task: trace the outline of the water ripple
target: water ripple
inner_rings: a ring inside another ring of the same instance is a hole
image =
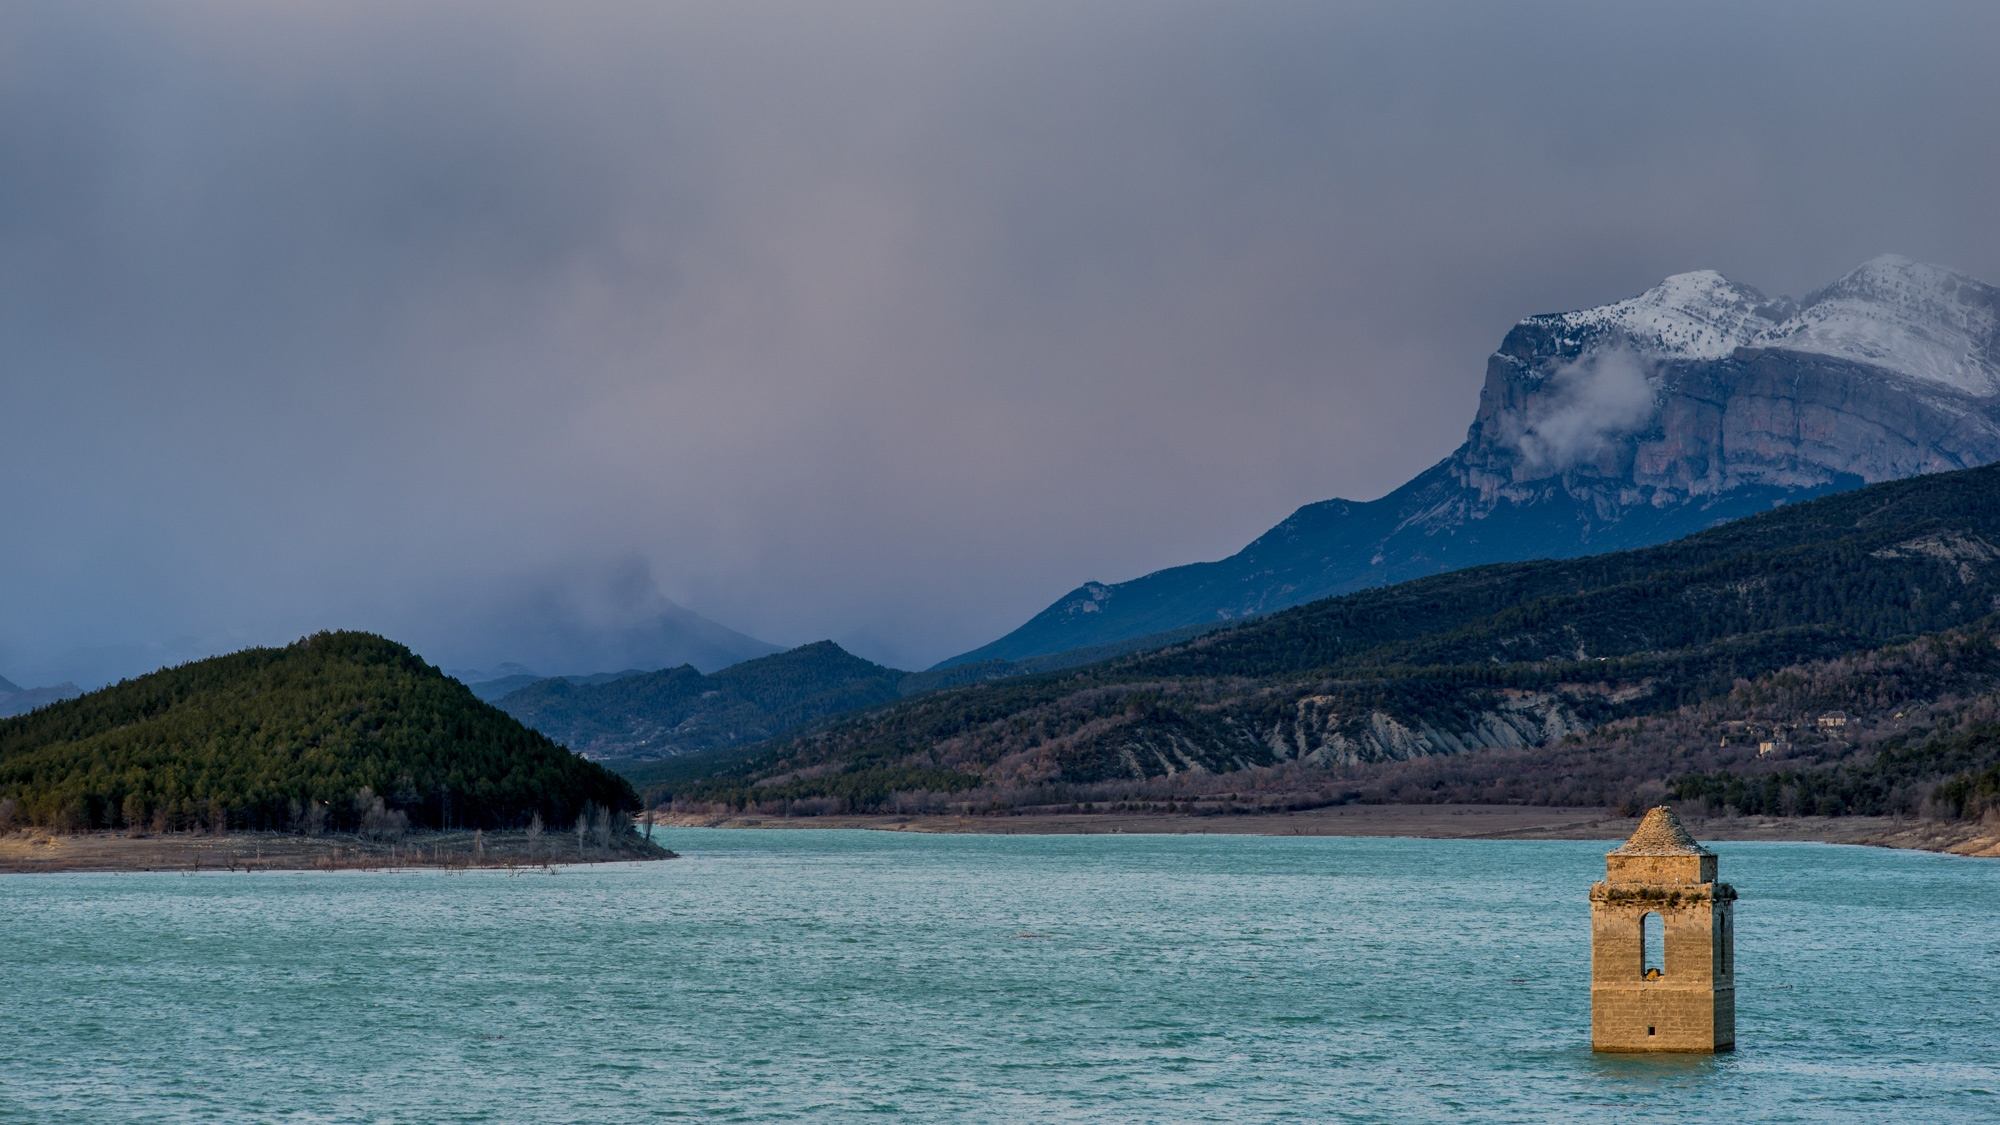
[[[1143,837],[981,838],[862,833],[684,831],[671,840],[685,861],[568,870],[535,879],[480,872],[30,876],[0,881],[0,1119],[355,1121],[827,1120],[901,1115],[968,1120],[1547,1120],[1554,1118],[1967,1121],[2000,1119],[2000,1070],[1986,1044],[2000,1013],[2000,865],[1889,851],[1772,844],[1722,846],[1724,872],[1739,888],[1739,1052],[1713,1059],[1598,1057],[1587,1050],[1587,886],[1602,870],[1597,843]]]

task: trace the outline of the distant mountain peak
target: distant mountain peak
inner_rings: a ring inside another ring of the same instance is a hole
[[[1577,354],[1618,344],[1653,359],[1722,359],[1742,348],[1768,348],[1816,354],[1877,366],[1894,375],[1980,397],[2000,393],[2000,289],[1945,267],[1890,253],[1875,256],[1802,300],[1768,298],[1758,290],[1706,269],[1674,274],[1639,295],[1602,306],[1525,318],[1520,325],[1554,333],[1560,349]]]
[[[1580,349],[1595,344],[1622,343],[1648,355],[1720,358],[1749,343],[1775,324],[1773,303],[1756,289],[1730,280],[1715,270],[1698,270],[1672,275],[1637,296],[1593,308],[1526,318],[1521,324],[1542,326],[1559,331],[1570,346]]]
[[[2000,393],[2000,289],[1946,268],[1886,253],[1870,259],[1830,285],[1807,297],[1797,312],[1760,341],[1761,346],[1827,355],[1877,366],[1923,382],[1982,397]]]
[[[0,718],[23,714],[52,703],[72,698],[82,693],[75,683],[66,682],[56,685],[33,688],[24,688],[0,676]]]
[[[829,639],[749,660],[707,675],[688,665],[595,683],[542,680],[500,697],[495,704],[523,722],[592,758],[659,758],[759,741],[836,713],[884,703],[900,697],[900,683],[907,674],[854,656]]]
[[[1517,322],[1489,359],[1477,410],[1464,445],[1380,501],[1311,503],[1228,559],[1163,569],[1124,583],[1081,585],[1007,636],[945,664],[1029,659],[1217,626],[1336,594],[1489,562],[1570,556],[1656,543],[1820,492],[2000,461],[2000,289],[1948,269],[1891,254],[1871,259],[1805,299],[1774,298],[1709,269],[1674,274],[1635,296],[1581,310],[1531,316]]]

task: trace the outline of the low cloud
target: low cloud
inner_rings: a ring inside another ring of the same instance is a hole
[[[1619,438],[1649,426],[1658,407],[1648,361],[1628,348],[1612,348],[1589,352],[1557,369],[1530,402],[1509,438],[1522,457],[1525,468],[1538,475],[1555,475],[1597,456]]]

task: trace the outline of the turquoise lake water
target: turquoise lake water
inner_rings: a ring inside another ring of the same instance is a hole
[[[684,860],[527,874],[421,872],[0,877],[0,1120],[560,1121],[837,1119],[900,1113],[927,1119],[992,1120],[2000,1120],[2000,862],[1818,845],[1718,844],[1724,877],[1738,886],[1739,1051],[1711,1059],[1595,1057],[1588,1049],[1587,886],[1602,873],[1603,843],[1149,836],[985,837],[789,830],[672,832]]]

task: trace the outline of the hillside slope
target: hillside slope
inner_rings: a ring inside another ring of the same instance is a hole
[[[1489,359],[1475,418],[1460,449],[1400,488],[1373,502],[1334,500],[1308,505],[1228,559],[1171,568],[1120,584],[1085,583],[1003,638],[944,663],[1014,660],[1190,628],[1211,628],[1334,595],[1490,562],[1569,557],[1660,543],[1784,503],[1878,482],[2000,461],[2000,289],[1932,266],[1884,255],[1799,302],[1771,299],[1709,271],[1675,275],[1637,297],[1592,309],[1528,317],[1514,327]]]
[[[1728,692],[1737,680],[1970,624],[2000,607],[2000,467],[1898,481],[1788,507],[1658,547],[1580,559],[1482,567],[1313,603],[1162,650],[1071,671],[948,690],[828,726],[738,762],[718,763],[710,777],[681,791],[736,802],[830,797],[868,808],[915,789],[1026,793],[1054,786],[1232,770],[1290,762],[1332,766],[1546,744],[1621,717],[1662,712]]]
[[[511,827],[539,814],[550,824],[571,822],[586,804],[629,809],[638,803],[628,784],[494,709],[398,644],[362,633],[322,633],[281,649],[253,649],[156,672],[0,723],[0,801],[30,822],[67,829],[152,824],[284,829],[311,823],[352,828],[372,813],[401,813],[419,827]]]
[[[2000,801],[2000,614],[1972,624],[1884,647],[1793,664],[1736,682],[1728,691],[1668,711],[1619,720],[1551,744],[1463,755],[1426,757],[1310,777],[1303,771],[1260,779],[1253,788],[1280,800],[1295,800],[1297,788],[1332,789],[1342,800],[1606,806],[1636,810],[1672,798],[1699,812],[1763,815],[1896,815],[1939,819],[1976,818]]]

